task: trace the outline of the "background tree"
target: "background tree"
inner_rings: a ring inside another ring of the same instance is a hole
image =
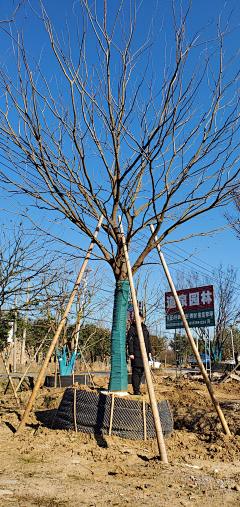
[[[232,266],[227,267],[226,271],[222,270],[222,265],[220,264],[219,268],[213,272],[216,281],[215,286],[216,308],[217,306],[216,317],[216,323],[214,336],[212,344],[212,352],[215,360],[217,359],[221,362],[223,348],[229,334],[230,328],[237,324],[239,321],[240,314],[239,305],[239,289],[237,283],[237,274],[238,270]]]
[[[10,318],[12,317],[8,314],[2,315],[1,313],[0,324],[0,351],[3,351],[8,345],[8,340],[9,334],[12,328],[12,324]]]
[[[160,358],[163,357],[167,347],[167,337],[164,335],[155,335],[151,333],[150,334],[150,338],[152,349],[152,354],[153,360],[161,361],[160,360]]]
[[[23,224],[16,224],[12,230],[7,230],[3,223],[1,228],[0,245],[0,311],[9,308],[14,305],[14,295],[18,294],[18,310],[22,309],[25,305],[27,281],[35,287],[31,289],[30,298],[31,303],[36,302],[38,295],[46,284],[43,279],[48,276],[48,283],[52,283],[54,275],[52,272],[49,278],[52,259],[49,258],[46,251],[42,250],[43,243],[43,239],[36,234],[36,231],[23,229]]]
[[[164,307],[165,300],[165,296],[163,288],[163,277],[159,275],[159,269],[154,279],[152,279],[152,270],[151,266],[146,265],[140,269],[137,273],[135,277],[135,288],[137,299],[142,304],[144,316],[146,320],[146,324],[152,334],[156,333],[157,336],[159,334],[156,330],[158,326],[160,327],[163,320],[162,312],[160,312]],[[131,294],[129,298],[132,303]]]
[[[15,311],[16,315],[17,332],[14,332],[14,345],[17,350],[17,341],[21,341],[21,346],[23,346],[23,336],[26,325],[22,314],[26,308],[26,295],[28,284],[30,285],[28,307],[32,314],[36,313],[36,309],[42,296],[43,287],[47,288],[46,284],[50,285],[55,279],[56,273],[51,272],[51,260],[45,246],[43,250],[43,242],[41,236],[33,229],[25,230],[22,223],[18,223],[13,226],[9,227],[9,224],[2,225],[0,237],[0,333],[1,348],[8,348],[8,356],[10,356],[11,342],[9,343],[7,339],[10,331],[15,320]],[[17,305],[14,309],[14,304],[15,296],[17,296]]]
[[[99,360],[103,362],[106,358],[110,356],[110,351],[111,333],[109,329],[102,327],[100,322],[100,325],[88,324],[81,328],[79,346],[86,360],[93,362]]]
[[[28,321],[27,327],[26,340],[26,351],[30,360],[34,356],[37,350],[47,334],[50,327],[49,333],[41,349],[39,357],[36,357],[36,361],[39,362],[40,355],[44,357],[47,352],[50,343],[53,337],[53,326],[51,326],[51,322],[47,319],[43,319],[39,317]]]
[[[179,349],[177,356],[180,357],[180,351],[181,353],[181,358],[184,363],[188,362],[187,361],[188,355],[189,357],[192,353],[192,349],[187,336],[178,332],[176,332],[176,341],[180,348]],[[200,341],[202,342],[199,342],[199,353],[203,353],[205,352],[205,348],[204,341]],[[175,337],[174,337],[170,340],[169,345],[172,349],[175,356]]]
[[[239,328],[232,327],[232,336],[231,338],[231,329],[226,329],[226,332],[227,336],[225,341],[224,348],[222,354],[222,359],[225,360],[231,358],[233,358],[232,339],[233,336],[234,357],[235,359],[236,360],[240,353],[240,332]]]
[[[106,289],[106,272],[99,268],[98,267],[95,271],[91,270],[86,271],[83,281],[75,299],[76,321],[74,328],[72,328],[71,341],[70,349],[73,351],[76,347],[76,343],[81,328],[84,327],[86,321],[92,320],[91,319],[94,314],[94,319],[99,320],[99,322],[104,321],[105,318],[109,313],[110,302],[112,298],[111,290]],[[105,286],[104,293],[102,290],[103,283]],[[80,268],[75,270],[79,272]]]
[[[155,245],[153,234],[142,236],[142,231],[153,221],[161,245],[174,240],[172,233],[180,227],[179,238],[191,237],[197,234],[190,224],[186,233],[182,226],[214,208],[226,206],[232,198],[231,193],[239,181],[239,82],[238,46],[230,53],[231,36],[234,45],[237,38],[237,32],[231,35],[229,15],[226,22],[218,20],[215,37],[200,27],[195,36],[186,37],[191,25],[191,0],[184,14],[180,9],[178,14],[172,1],[172,31],[168,28],[166,44],[161,32],[162,20],[158,10],[154,20],[150,18],[147,26],[146,11],[140,33],[137,24],[144,4],[102,1],[90,6],[86,0],[73,4],[73,12],[69,12],[65,33],[62,22],[59,34],[47,14],[43,1],[34,1],[34,9],[26,2],[16,9],[7,26],[6,19],[0,24],[2,31],[2,53],[10,43],[12,50],[7,59],[3,58],[0,70],[0,118],[1,151],[5,166],[1,168],[2,186],[7,192],[18,192],[18,208],[33,221],[26,208],[26,201],[51,213],[53,221],[61,216],[73,224],[73,228],[92,239],[95,220],[104,213],[103,236],[95,240],[100,252],[94,254],[104,259],[112,268],[116,282],[112,335],[112,367],[110,389],[115,390],[127,389],[127,373],[125,357],[125,326],[129,286],[117,216],[121,212],[126,230],[127,247],[132,249],[132,269],[135,274]],[[39,54],[32,54],[32,39],[42,24],[45,29],[44,48]],[[56,69],[53,80],[45,62],[46,54],[50,67]],[[159,63],[159,49],[165,47]],[[26,17],[22,26],[22,8]]]

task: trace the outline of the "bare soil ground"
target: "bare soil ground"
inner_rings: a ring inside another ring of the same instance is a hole
[[[15,401],[10,390],[5,394],[2,386],[0,401],[0,507],[35,507],[121,506],[158,506],[235,507],[240,506],[240,406],[239,385],[235,381],[213,387],[224,412],[232,434],[231,438],[224,436],[204,383],[182,379],[177,382],[156,375],[155,387],[157,400],[168,398],[173,411],[175,428],[171,437],[165,442],[170,465],[163,465],[159,459],[156,440],[134,441],[113,437],[100,437],[69,431],[51,430],[51,423],[64,391],[44,388],[40,390],[36,401],[25,428],[21,434],[14,436],[28,399],[31,392],[25,390],[20,394],[21,408],[16,408]],[[107,379],[94,376],[98,387],[107,387]],[[147,390],[146,386],[142,386],[143,397],[148,400]],[[131,385],[128,392],[132,392]]]

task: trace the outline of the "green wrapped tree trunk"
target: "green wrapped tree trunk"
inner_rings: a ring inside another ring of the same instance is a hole
[[[111,372],[109,390],[112,391],[126,391],[128,386],[127,373],[126,350],[126,324],[129,288],[129,280],[122,280],[115,283],[116,285],[114,298],[113,319],[111,338]]]

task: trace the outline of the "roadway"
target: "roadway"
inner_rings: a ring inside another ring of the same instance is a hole
[[[188,373],[200,373],[200,370],[197,368],[192,369],[190,368],[178,368],[177,371],[177,375]],[[176,368],[167,368],[165,369],[159,369],[160,373],[165,374],[173,375],[176,374]],[[106,376],[110,375],[110,371],[90,371],[91,374],[95,375]],[[12,373],[10,374],[12,378],[20,378],[25,374],[16,372],[17,373]],[[26,376],[27,377],[38,377],[38,373],[34,373],[28,372]],[[86,371],[83,371],[79,372],[75,372],[75,375],[88,374],[88,372]],[[8,378],[6,373],[2,373],[1,375],[0,373],[0,378]],[[49,375],[51,375],[48,373],[44,373],[44,376]],[[154,372],[153,373],[158,371],[157,369],[152,371]],[[55,374],[50,374],[53,375]]]

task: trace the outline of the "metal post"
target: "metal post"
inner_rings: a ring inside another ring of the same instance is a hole
[[[161,458],[164,463],[168,463],[164,440],[162,430],[154,389],[147,355],[146,350],[139,314],[139,312],[135,290],[133,280],[132,272],[127,249],[123,228],[122,223],[120,215],[118,218],[120,227],[125,258],[127,266],[129,282],[131,291],[134,311],[135,318],[139,340],[140,347],[146,379],[150,401],[155,427],[158,445],[159,450]]]
[[[193,338],[186,318],[183,310],[173,282],[159,244],[156,245],[159,255],[160,259],[166,275],[168,282],[176,303],[177,308],[179,312],[184,326],[194,354],[203,377],[210,395],[215,408],[223,428],[226,434],[230,436],[231,434],[224,416],[218,401],[216,399],[215,394],[210,381],[199,354]],[[153,235],[154,233],[154,228],[151,223],[150,228]],[[158,241],[156,234],[155,236],[155,241]]]
[[[235,359],[234,348],[233,335],[232,330],[232,326],[230,330],[231,335],[232,349],[232,355],[234,362],[235,365]]]
[[[212,374],[211,369],[211,348],[210,335],[210,331],[209,334],[209,377],[211,381],[211,372]]]
[[[61,321],[55,334],[38,376],[37,380],[30,398],[24,414],[20,424],[15,434],[20,432],[24,426],[35,399],[41,383],[43,376],[48,364],[50,358],[57,342],[63,327],[64,327],[66,320],[74,299],[79,288],[80,283],[88,261],[92,251],[97,236],[103,220],[103,216],[102,214],[99,220],[94,234],[94,238],[91,242],[87,253],[81,269],[71,295],[69,301],[65,310]]]

